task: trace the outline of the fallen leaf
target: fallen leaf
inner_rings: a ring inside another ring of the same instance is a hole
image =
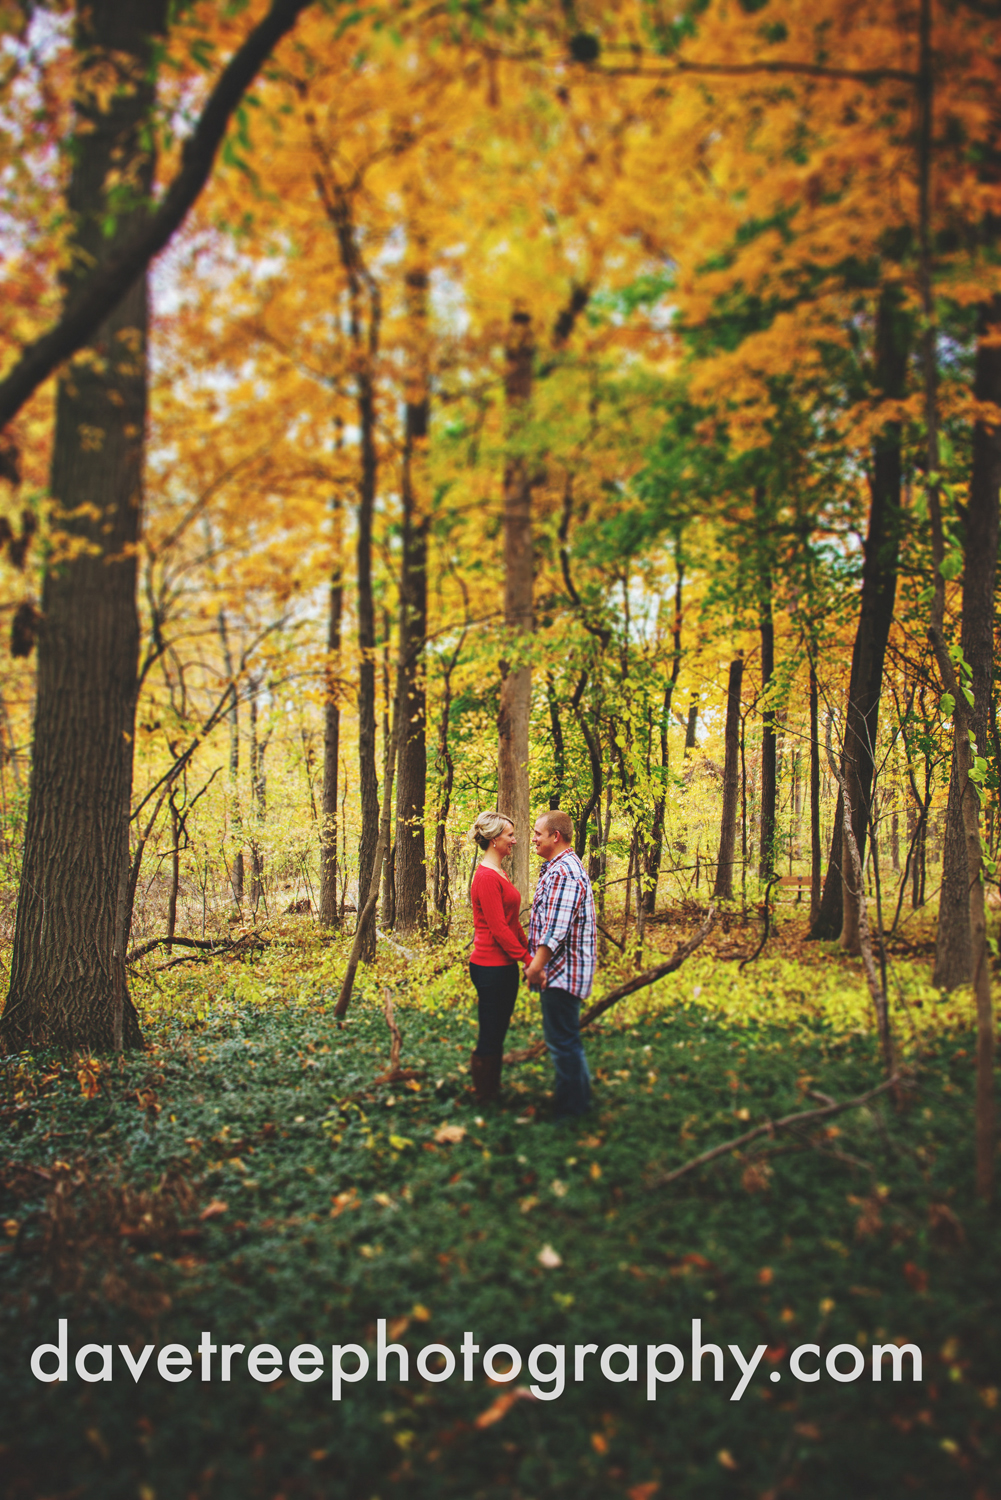
[[[729,1450],[724,1448],[718,1451],[717,1455],[717,1459],[721,1466],[730,1471],[736,1470],[738,1466]]]
[[[461,1142],[466,1133],[466,1128],[460,1125],[444,1124],[435,1131],[434,1140],[440,1143],[454,1143]]]
[[[530,1389],[524,1386],[518,1386],[499,1395],[475,1420],[474,1424],[477,1429],[484,1429],[494,1424],[502,1419],[516,1402],[522,1399],[536,1400]]]
[[[228,1203],[214,1198],[199,1215],[200,1220],[203,1221],[216,1217],[228,1211]]]
[[[560,1267],[563,1263],[562,1258],[558,1253],[551,1245],[547,1243],[542,1248],[538,1254],[537,1259],[540,1265],[548,1269],[554,1269]]]

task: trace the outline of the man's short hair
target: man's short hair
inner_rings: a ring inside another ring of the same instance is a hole
[[[550,810],[542,813],[540,817],[544,824],[546,831],[550,833],[558,833],[563,841],[569,844],[573,843],[574,827],[573,822],[569,814],[561,810]]]

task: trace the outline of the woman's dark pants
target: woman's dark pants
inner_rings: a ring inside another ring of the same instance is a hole
[[[502,1055],[504,1042],[515,1004],[519,983],[519,967],[516,963],[500,966],[491,966],[469,963],[470,976],[478,997],[479,1034],[474,1054],[481,1057]]]

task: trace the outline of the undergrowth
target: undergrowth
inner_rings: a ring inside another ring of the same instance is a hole
[[[332,1021],[343,952],[291,931],[253,961],[151,972],[136,988],[150,1045],[122,1062],[81,1056],[7,1060],[4,1071],[0,1283],[5,1401],[0,1422],[5,1493],[18,1500],[80,1496],[135,1500],[447,1497],[629,1496],[631,1500],[700,1500],[704,1497],[991,1496],[997,1494],[997,1214],[977,1207],[972,1192],[972,1048],[968,999],[941,1002],[917,970],[895,967],[897,1031],[915,1086],[796,1137],[765,1137],[664,1188],[657,1176],[759,1121],[811,1106],[811,1091],[846,1100],[881,1081],[866,995],[856,971],[814,947],[807,959],[787,951],[743,971],[707,955],[610,1013],[588,1039],[596,1108],[577,1130],[548,1124],[549,1065],[545,1058],[510,1071],[501,1105],[478,1113],[466,1084],[474,1014],[459,949],[385,958],[364,972],[345,1028]],[[32,1348],[56,1337],[57,1318],[69,1319],[70,1344],[196,1344],[207,1329],[217,1345],[361,1344],[372,1350],[379,1317],[411,1352],[410,1382],[361,1380],[332,1403],[329,1382],[256,1384],[239,1361],[230,1382],[167,1384],[149,1369],[136,1385],[117,1356],[111,1383],[39,1384],[28,1371]],[[467,1329],[480,1345],[638,1345],[640,1381],[612,1383],[592,1369],[554,1401],[509,1398],[530,1383],[427,1382],[413,1372],[417,1350],[432,1342],[458,1349]],[[924,1379],[873,1382],[798,1384],[787,1369],[795,1345],[918,1343]],[[739,1402],[729,1354],[724,1381],[690,1381],[687,1360],[694,1318],[705,1342],[769,1350]],[[686,1353],[685,1375],[647,1402],[643,1360],[648,1342],[673,1343]],[[387,992],[402,1030],[404,1081],[378,1082],[388,1065]],[[533,1000],[523,997],[509,1043],[517,1048],[538,1035]]]

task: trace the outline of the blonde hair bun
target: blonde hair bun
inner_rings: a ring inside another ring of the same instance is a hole
[[[485,851],[490,845],[491,841],[504,831],[507,826],[513,828],[513,821],[507,816],[496,811],[484,811],[479,814],[470,831],[470,835],[480,849]]]

